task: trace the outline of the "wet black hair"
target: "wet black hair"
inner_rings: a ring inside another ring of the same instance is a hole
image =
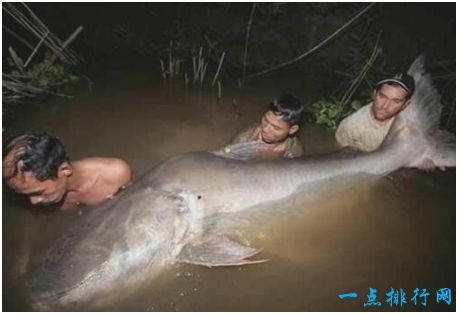
[[[273,111],[276,115],[281,115],[283,120],[291,126],[296,124],[300,126],[303,124],[307,114],[306,110],[299,99],[291,94],[285,93],[280,96],[271,102],[268,108],[269,111]]]
[[[28,134],[17,136],[7,141],[3,147],[2,160],[4,161],[9,154],[14,151],[14,157],[11,164],[13,168],[13,174],[9,177],[14,177],[18,171],[22,172],[27,171],[31,172],[40,182],[48,179],[57,178],[58,170],[62,163],[69,162],[69,157],[66,151],[64,144],[56,137],[45,134],[36,135]],[[20,160],[24,163],[20,170],[17,165]]]

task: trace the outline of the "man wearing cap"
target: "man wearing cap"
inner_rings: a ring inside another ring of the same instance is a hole
[[[412,77],[405,73],[398,73],[392,77],[384,79],[376,84],[373,96],[373,101],[346,118],[339,125],[336,132],[336,140],[341,147],[349,147],[358,151],[369,152],[376,150],[382,143],[388,133],[396,115],[406,108],[410,102],[410,98],[415,90],[415,83]],[[429,159],[425,159],[419,168],[428,171],[435,169],[435,164]]]

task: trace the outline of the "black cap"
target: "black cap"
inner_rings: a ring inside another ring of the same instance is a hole
[[[415,87],[415,82],[414,80],[409,74],[405,73],[397,73],[393,76],[382,80],[377,83],[376,86],[377,87],[385,83],[392,82],[396,83],[400,85],[411,95],[414,93]]]

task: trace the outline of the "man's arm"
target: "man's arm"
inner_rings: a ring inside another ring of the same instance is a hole
[[[289,158],[296,158],[301,156],[305,153],[304,152],[303,146],[298,137],[295,137],[291,139],[292,142],[290,146],[289,144],[284,154],[284,157]]]
[[[349,129],[349,121],[349,117],[345,118],[347,119],[342,120],[337,129],[335,135],[336,140],[338,144],[341,148],[345,148],[349,147],[354,148],[354,146],[351,133]]]
[[[424,158],[416,167],[421,170],[423,171],[430,172],[434,171],[437,168],[443,171],[447,170],[446,169],[445,167],[437,166],[432,159],[428,158]]]
[[[411,164],[410,166],[425,171],[429,172],[433,171],[437,168],[440,170],[445,171],[447,166],[455,166],[456,155],[455,152],[454,137],[450,137],[445,131],[437,130],[432,136],[428,137],[428,149],[423,156],[420,157],[419,160]]]

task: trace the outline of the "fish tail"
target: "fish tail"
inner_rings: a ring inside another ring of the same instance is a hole
[[[405,166],[416,167],[426,158],[430,158],[438,167],[455,167],[456,163],[456,154],[455,135],[443,130],[439,130],[440,119],[443,107],[439,93],[433,82],[431,75],[425,71],[424,64],[425,55],[420,55],[412,64],[408,71],[415,81],[415,90],[410,100],[410,104],[399,115],[393,125],[387,138],[387,145],[395,141],[399,142],[404,140],[404,145],[405,151],[410,153],[409,159]]]

